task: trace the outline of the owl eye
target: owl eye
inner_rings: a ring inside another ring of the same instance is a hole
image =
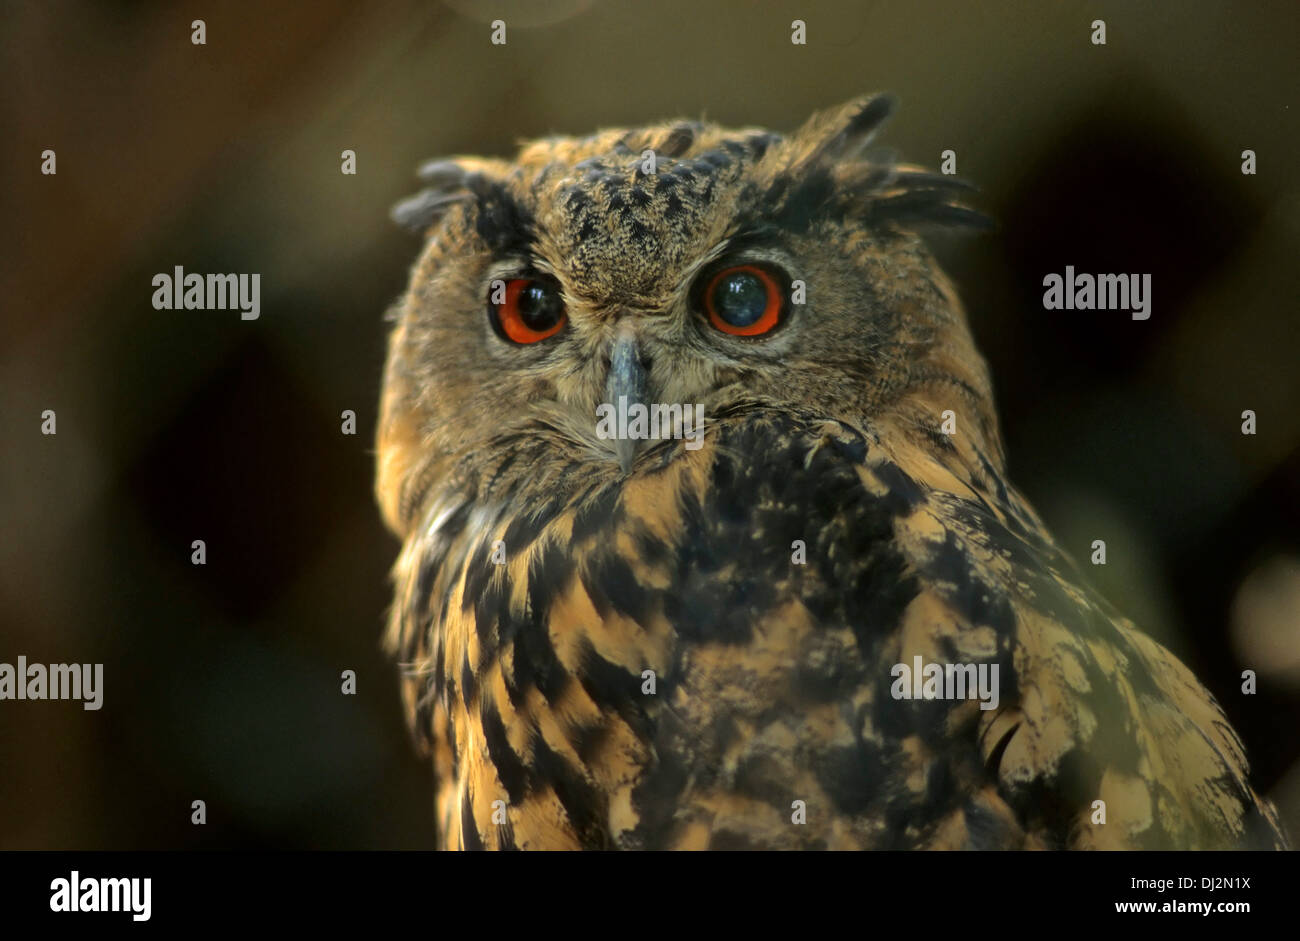
[[[532,344],[551,337],[563,327],[566,321],[566,312],[558,286],[535,278],[517,278],[506,281],[504,287],[504,300],[493,304],[492,297],[499,288],[489,293],[489,313],[499,335],[517,344]]]
[[[727,334],[737,336],[758,336],[770,332],[781,322],[784,309],[784,294],[775,276],[763,268],[753,265],[741,265],[723,269],[713,276],[704,293],[705,309],[712,326]]]

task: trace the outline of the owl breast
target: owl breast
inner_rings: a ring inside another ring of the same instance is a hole
[[[545,499],[523,508],[516,498],[526,479],[500,475],[489,492],[440,511],[398,565],[411,581],[402,618],[411,629],[409,698],[434,747],[442,839],[449,848],[1145,848],[1285,845],[1271,810],[1245,783],[1240,745],[1211,699],[1181,664],[1072,582],[1073,566],[1030,522],[967,485],[963,496],[939,485],[958,480],[942,461],[912,467],[878,435],[806,416],[757,411],[715,424],[699,451],[663,441],[626,476],[612,469],[568,468]],[[915,664],[968,666],[972,682],[963,690],[899,677]],[[1097,824],[1096,799],[1107,801],[1110,817]]]
[[[447,764],[439,801],[446,839],[452,846],[693,847],[884,847],[957,840],[953,818],[969,814],[997,832],[1016,829],[1001,803],[957,784],[977,778],[982,764],[974,734],[954,747],[954,733],[979,721],[977,708],[954,720],[954,703],[895,700],[891,667],[902,660],[906,625],[944,610],[939,600],[917,603],[924,593],[895,537],[895,521],[914,510],[921,491],[882,455],[872,471],[868,438],[841,425],[760,413],[719,425],[698,452],[668,441],[629,478],[597,480],[515,516],[508,488],[496,494],[500,515],[467,512],[443,521],[424,564],[422,610],[435,617],[433,667],[423,697]],[[970,656],[1005,663],[1008,648],[990,633]]]

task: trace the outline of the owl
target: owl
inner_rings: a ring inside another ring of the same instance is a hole
[[[917,233],[933,226],[981,225],[984,217],[961,204],[963,184],[867,149],[893,102],[875,95],[814,116],[792,136],[688,121],[528,142],[513,161],[466,157],[427,164],[424,191],[395,208],[394,217],[426,238],[405,294],[393,309],[377,440],[377,497],[385,521],[402,542],[386,641],[400,664],[405,704],[419,743],[432,757],[439,845],[456,849],[848,849],[1284,847],[1275,811],[1251,788],[1243,746],[1214,699],[1183,664],[1097,596],[1009,480],[988,376],[955,291]]]

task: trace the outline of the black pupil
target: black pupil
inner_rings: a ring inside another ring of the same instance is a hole
[[[721,279],[714,289],[714,309],[722,320],[732,326],[741,327],[753,326],[763,316],[768,304],[767,291],[761,279],[750,272],[739,272]]]
[[[532,282],[524,287],[518,296],[517,307],[520,318],[527,327],[535,331],[542,332],[550,329],[558,323],[563,312],[563,305],[557,292],[548,286],[537,282]]]

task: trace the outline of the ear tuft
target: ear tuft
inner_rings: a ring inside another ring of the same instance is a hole
[[[899,162],[893,150],[870,146],[877,133],[894,111],[898,101],[889,93],[860,98],[814,115],[791,139],[792,151],[789,162],[769,193],[791,225],[803,224],[819,212],[832,211],[881,222],[894,222],[909,226],[933,225],[985,229],[992,228],[991,219],[959,202],[960,193],[975,189],[960,180]]]
[[[472,158],[464,159],[451,158],[428,161],[419,168],[418,178],[427,185],[422,191],[399,202],[390,210],[390,218],[400,226],[418,234],[425,232],[442,218],[449,209],[458,204],[472,199],[474,187],[481,174],[481,162]]]
[[[453,206],[469,200],[471,196],[468,192],[447,194],[434,189],[426,189],[397,203],[390,211],[390,218],[401,227],[417,234],[423,233],[440,220],[445,213]]]
[[[807,148],[803,163],[807,165],[853,159],[860,155],[896,108],[896,97],[886,93],[856,99],[840,106],[817,113],[794,135],[794,139]]]

